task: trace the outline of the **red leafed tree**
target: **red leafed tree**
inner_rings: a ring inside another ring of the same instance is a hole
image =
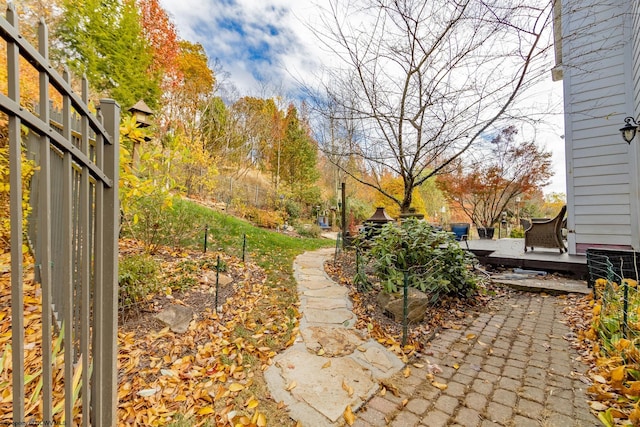
[[[166,12],[160,5],[158,0],[138,0],[142,30],[146,40],[152,50],[153,62],[149,72],[153,74],[160,74],[161,87],[164,91],[174,89],[179,82],[180,72],[177,59],[180,51],[180,46],[175,26]]]
[[[551,168],[551,153],[540,148],[532,141],[516,142],[517,129],[511,126],[504,129],[479,152],[475,153],[479,160],[475,161],[459,162],[453,172],[439,177],[438,185],[452,204],[462,210],[478,227],[490,227],[499,221],[501,215],[517,197],[540,188],[548,183],[549,178],[553,175]]]

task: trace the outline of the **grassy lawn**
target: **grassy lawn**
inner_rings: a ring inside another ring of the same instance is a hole
[[[331,246],[335,243],[326,239],[315,239],[294,237],[271,230],[259,228],[246,221],[225,213],[219,212],[189,201],[182,200],[176,203],[175,208],[183,215],[201,231],[190,238],[182,240],[182,246],[193,248],[203,248],[204,242],[204,226],[208,226],[208,249],[221,251],[242,258],[243,240],[246,234],[246,258],[254,262],[264,269],[273,279],[282,280],[291,279],[292,264],[295,257],[303,252]]]

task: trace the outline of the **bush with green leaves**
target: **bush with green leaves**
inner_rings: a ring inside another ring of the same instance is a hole
[[[178,197],[171,196],[163,190],[154,191],[131,200],[129,208],[130,214],[125,216],[123,223],[127,224],[123,231],[143,242],[148,253],[153,254],[163,245],[170,246],[175,248],[185,246],[197,236],[203,233],[204,225],[199,219],[193,203],[188,203]]]
[[[509,238],[524,238],[524,229],[521,227],[514,227],[510,232]]]
[[[376,236],[367,241],[361,240],[359,244],[363,247],[363,254],[372,265],[376,275],[380,279],[384,292],[393,293],[403,289],[405,270],[408,274],[408,285],[430,294],[434,302],[443,295],[453,295],[461,297],[471,296],[477,287],[478,279],[473,270],[475,258],[473,254],[463,249],[455,239],[453,233],[437,230],[426,222],[414,219],[408,219],[399,225],[392,223],[385,224]]]
[[[296,231],[300,236],[308,238],[321,238],[322,229],[316,224],[301,224],[294,227]]]
[[[158,275],[159,267],[157,261],[147,254],[138,254],[124,257],[119,264],[119,275],[118,279],[119,285],[119,306],[122,308],[127,307],[144,300],[148,295],[157,291],[158,287]]]

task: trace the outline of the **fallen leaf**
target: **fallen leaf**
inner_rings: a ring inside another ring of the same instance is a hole
[[[403,374],[404,378],[408,378],[411,374],[411,370],[409,366],[408,366],[403,370]]]
[[[145,389],[141,390],[136,394],[143,397],[148,397],[153,395],[160,391],[160,388],[152,388],[148,389]]]
[[[343,416],[346,422],[349,426],[352,426],[355,422],[356,418],[352,411],[351,407],[349,404],[345,409],[343,413]]]
[[[245,388],[242,384],[238,383],[234,383],[229,386],[229,391],[233,392],[237,392],[242,390]]]
[[[597,375],[593,375],[592,378],[593,380],[600,383],[605,384],[607,383],[607,381],[603,376],[599,375],[595,374]]]
[[[249,409],[253,409],[257,407],[259,405],[259,401],[253,396],[252,396],[245,402],[245,406]]]
[[[296,381],[292,381],[292,382],[288,384],[285,390],[288,391],[290,391],[294,389],[297,385]]]
[[[343,380],[342,385],[342,389],[346,391],[349,397],[353,397],[352,396],[354,393],[354,389],[350,386],[347,384],[345,380]]]
[[[448,388],[448,385],[434,381],[430,383],[432,384],[431,385],[441,390],[444,390]]]
[[[321,368],[323,369],[327,368],[331,366],[331,360],[327,361],[327,362],[323,364]]]
[[[212,414],[216,411],[211,407],[209,406],[205,406],[196,412],[200,415],[207,415]]]
[[[600,412],[601,411],[605,411],[608,407],[608,406],[598,401],[589,401],[589,405],[592,410]]]

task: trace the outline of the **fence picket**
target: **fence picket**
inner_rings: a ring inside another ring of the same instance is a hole
[[[41,176],[46,178],[38,180],[38,222],[37,227],[40,243],[36,257],[36,263],[40,266],[38,274],[42,290],[42,363],[46,368],[52,366],[52,335],[51,261],[51,179],[51,153],[48,135],[41,135],[39,143],[39,160]],[[43,369],[43,420],[53,420],[52,369]],[[45,108],[39,108],[39,117],[45,123],[49,122],[49,94],[49,76],[45,71],[39,71],[40,82],[39,104]],[[38,29],[39,51],[44,59],[48,59],[48,36],[46,24],[41,19]]]
[[[11,250],[11,267],[12,348],[13,400],[14,404],[13,411],[14,420],[23,420],[25,411],[24,370],[24,316],[23,308],[24,300],[22,291],[23,287],[23,271],[22,250],[23,242],[22,233],[23,229],[22,198],[22,152],[21,143],[10,144],[9,153],[10,172]],[[20,98],[19,83],[20,79],[19,66],[19,49],[15,42],[7,41],[7,58],[8,98],[16,104],[20,105]],[[9,141],[20,141],[20,133],[21,121],[19,117],[9,115]],[[7,6],[6,18],[10,25],[18,29],[18,18],[12,3]]]

